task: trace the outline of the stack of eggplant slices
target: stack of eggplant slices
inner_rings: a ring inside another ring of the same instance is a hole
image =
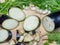
[[[46,31],[50,32],[57,31],[59,29],[60,31],[59,27],[60,29],[60,11],[58,11],[53,13],[52,13],[46,16],[42,19],[42,24]]]
[[[16,40],[17,38],[18,43],[13,43],[15,42],[11,41],[12,45],[23,45],[21,44],[26,45],[24,44],[31,45],[37,45],[40,39],[40,32],[35,30],[40,26],[40,24],[41,22],[39,17],[35,15],[33,15],[26,17],[25,13],[18,7],[11,7],[8,12],[8,15],[4,14],[3,13],[0,17],[0,43],[2,43],[8,41],[12,38],[12,34],[11,30],[15,29],[15,27],[16,29],[18,25],[19,27],[19,22],[21,22],[22,20],[23,24],[23,29],[25,30],[19,30],[21,31],[17,30],[16,36]]]

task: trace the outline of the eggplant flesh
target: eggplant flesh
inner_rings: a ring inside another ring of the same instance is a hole
[[[36,29],[40,26],[40,22],[41,22],[39,17],[34,15],[30,15],[32,16],[27,17],[24,22],[24,29],[27,33],[27,31],[32,31]]]
[[[0,29],[0,43],[6,42],[10,40],[12,37],[12,32],[8,30],[2,29]]]
[[[25,13],[18,7],[11,7],[9,10],[9,16],[12,18],[17,20],[18,21],[23,21],[25,18]]]
[[[19,24],[18,21],[17,21],[14,19],[7,19],[2,23],[2,27],[6,29],[11,29],[9,30],[16,28],[18,25]]]
[[[17,21],[14,19],[13,19],[7,15],[2,15],[0,18],[0,27],[7,29],[13,29],[17,27],[18,25],[18,21]]]
[[[53,13],[52,13],[44,17],[42,21],[43,24],[43,28],[44,27],[46,31],[51,32],[60,27],[60,11],[58,11]]]
[[[60,11],[53,13],[49,15],[48,16],[54,21],[55,25],[55,29],[60,27]]]

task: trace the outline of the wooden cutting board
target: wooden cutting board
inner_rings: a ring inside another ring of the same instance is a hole
[[[43,45],[43,39],[47,39],[47,36],[43,36],[44,35],[46,34],[46,32],[43,27],[42,24],[40,26],[37,30],[40,30],[40,36],[41,36],[40,42],[38,43],[38,45]],[[26,17],[30,15],[36,15],[39,16],[42,21],[42,19],[44,16],[47,16],[42,14],[40,14],[36,12],[29,9],[29,10],[23,10],[25,13],[26,15]],[[23,22],[19,22],[19,26],[15,29],[10,31],[12,31],[13,36],[12,39],[16,40],[16,30],[18,30],[20,31],[23,30]],[[10,40],[9,42],[1,43],[0,45],[9,45]],[[43,37],[42,36],[43,36]]]

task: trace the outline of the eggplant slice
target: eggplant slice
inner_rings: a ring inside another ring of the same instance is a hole
[[[30,16],[25,19],[23,27],[24,27],[25,31],[32,31],[39,27],[41,21],[40,21],[39,17],[35,16],[36,15],[32,15]]]
[[[2,24],[2,27],[6,29],[13,29],[17,27],[18,25],[18,21],[17,21],[13,19],[9,19],[5,20]]]
[[[51,32],[60,27],[60,11],[57,11],[57,12],[49,14],[50,15],[45,16],[42,20],[42,24],[46,31]]]
[[[46,16],[47,17],[44,17],[42,22],[43,26],[44,27],[46,31],[51,32],[54,30],[55,26],[55,25],[53,21],[50,17]]]
[[[22,10],[17,7],[13,7],[9,9],[9,16],[12,18],[18,20],[16,21],[21,21],[25,19],[25,14]]]
[[[7,29],[13,29],[17,27],[19,23],[18,22],[17,20],[13,19],[7,15],[3,14],[0,18],[0,27]]]
[[[12,34],[11,31],[3,29],[0,29],[0,43],[2,43],[6,41],[8,41],[12,38]]]

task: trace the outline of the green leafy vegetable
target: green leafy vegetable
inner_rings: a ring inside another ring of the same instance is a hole
[[[60,44],[60,32],[54,32],[52,33],[48,33],[48,41],[52,43],[54,41],[55,41]]]
[[[6,0],[6,2],[4,3],[0,3],[0,13],[4,13],[5,14],[9,11],[7,11],[10,7],[14,6],[18,6],[22,9],[23,9],[23,5],[28,6],[29,6],[30,2],[31,3],[40,8],[41,9],[47,9],[52,11],[53,12],[60,10],[60,0],[16,0],[13,2],[10,0]]]
[[[49,42],[45,42],[44,45],[49,45]]]

